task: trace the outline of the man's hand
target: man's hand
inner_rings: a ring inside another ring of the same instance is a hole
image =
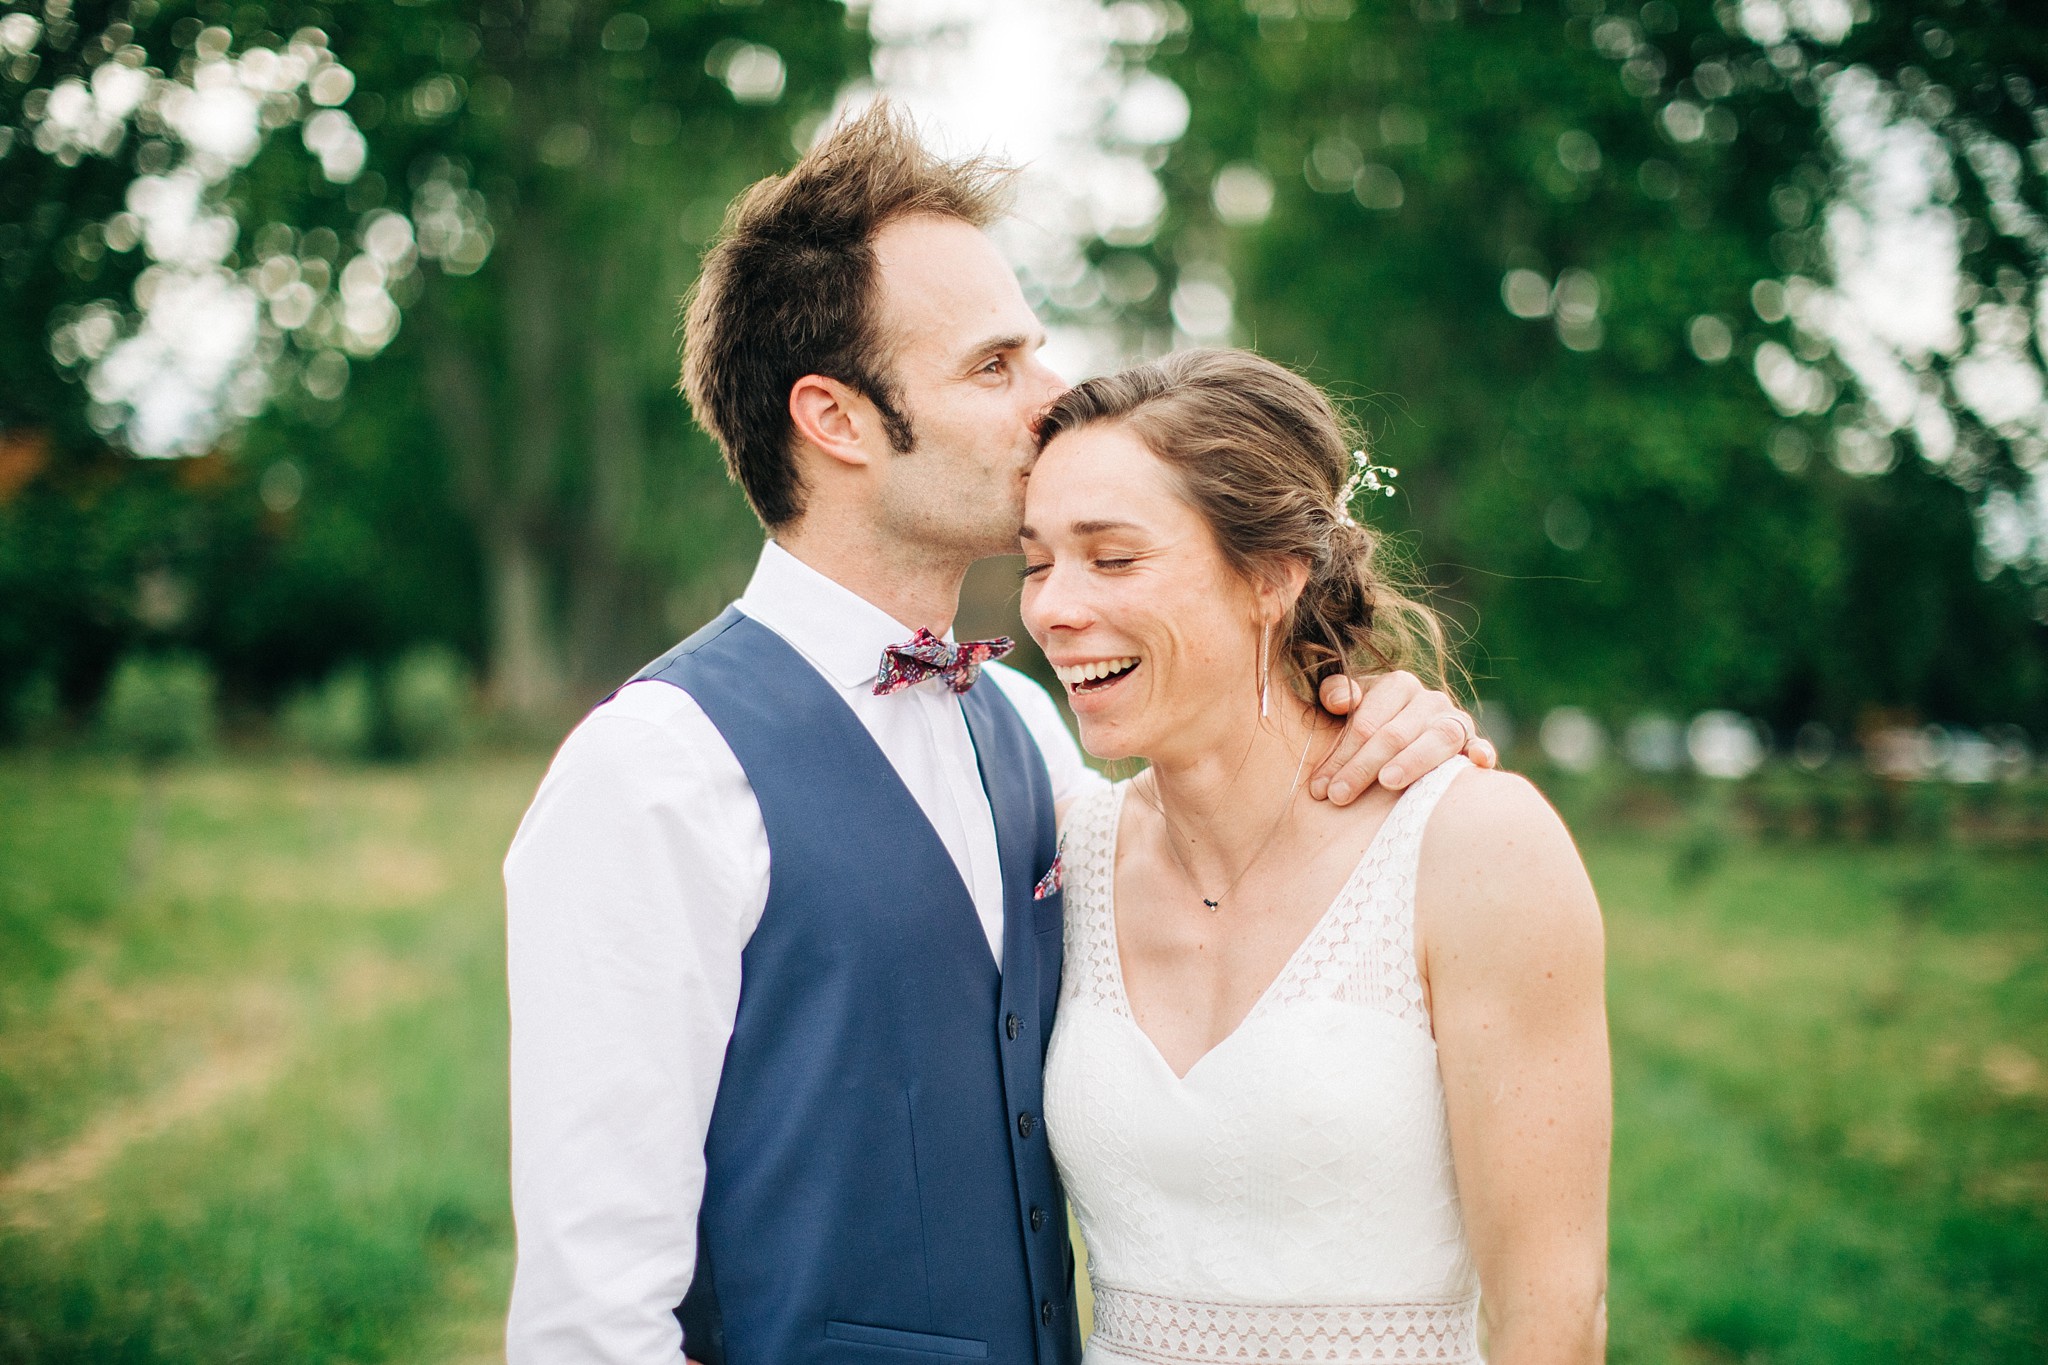
[[[1426,689],[1418,678],[1405,671],[1396,671],[1376,679],[1368,690],[1347,676],[1332,676],[1320,688],[1321,705],[1332,714],[1351,716],[1333,751],[1310,776],[1310,794],[1342,807],[1354,800],[1377,780],[1388,789],[1399,790],[1461,752],[1480,768],[1496,768],[1499,757],[1493,743],[1479,737],[1473,719],[1442,692]]]

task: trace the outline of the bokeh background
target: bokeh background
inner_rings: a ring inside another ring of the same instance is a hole
[[[1612,1327],[1617,1361],[2039,1361],[2048,1356],[2048,462],[2048,24],[2011,0],[333,0],[0,4],[0,1362],[488,1360],[495,1352],[509,1269],[499,857],[553,745],[579,712],[742,586],[760,534],[675,392],[677,302],[733,193],[790,162],[835,112],[882,92],[911,106],[937,143],[1025,162],[1019,215],[998,233],[1073,378],[1188,343],[1252,344],[1333,388],[1400,478],[1371,510],[1460,623],[1484,725],[1573,821],[1607,909],[1617,1086]],[[998,561],[971,580],[965,629],[1014,630],[1014,574]]]

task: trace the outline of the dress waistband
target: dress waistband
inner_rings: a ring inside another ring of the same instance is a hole
[[[1239,1361],[1273,1362],[1368,1361],[1397,1365],[1478,1362],[1475,1294],[1457,1300],[1347,1304],[1266,1304],[1196,1300],[1151,1294],[1095,1282],[1093,1343],[1128,1357],[1150,1362]]]

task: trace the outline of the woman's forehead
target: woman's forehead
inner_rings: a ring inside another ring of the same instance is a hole
[[[1066,534],[1101,534],[1116,528],[1167,531],[1196,514],[1180,494],[1169,467],[1130,431],[1108,424],[1100,424],[1061,434],[1049,443],[1030,473],[1026,493],[1026,520],[1037,539]]]

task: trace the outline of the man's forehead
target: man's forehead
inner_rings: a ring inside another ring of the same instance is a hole
[[[1035,335],[1041,327],[1021,292],[1013,272],[986,234],[966,222],[924,214],[893,221],[877,234],[875,242],[882,321],[899,347],[946,354],[976,345],[980,339],[1008,335]]]

